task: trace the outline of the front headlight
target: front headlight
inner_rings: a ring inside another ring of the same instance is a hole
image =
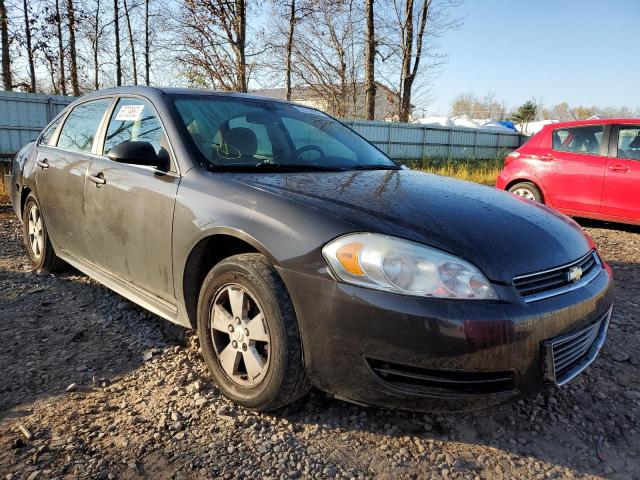
[[[355,233],[340,237],[328,243],[323,249],[323,255],[338,278],[347,283],[403,294],[429,297],[463,299],[496,299],[497,297],[489,281],[476,267],[461,259],[436,249],[413,242],[381,234],[363,233]]]

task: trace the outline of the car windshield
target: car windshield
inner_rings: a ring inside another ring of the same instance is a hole
[[[381,152],[348,128],[320,111],[302,106],[265,100],[214,95],[175,95],[174,102],[180,116],[206,167],[213,170],[341,170],[396,169],[401,168]]]

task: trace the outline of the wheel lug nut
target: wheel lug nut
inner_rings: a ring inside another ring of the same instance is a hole
[[[249,330],[245,328],[244,333],[244,335],[248,337],[249,335]]]
[[[246,351],[247,350],[247,346],[246,343],[243,343],[242,347],[243,351]]]
[[[238,325],[241,323],[241,319],[238,317],[236,317],[235,320]]]
[[[234,330],[234,329],[233,325],[229,325],[228,328],[228,330],[231,334]]]
[[[232,347],[235,348],[239,347],[238,346],[237,340],[236,342],[235,339],[232,343]]]

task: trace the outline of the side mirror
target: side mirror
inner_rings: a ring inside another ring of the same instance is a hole
[[[160,159],[151,143],[144,141],[125,141],[113,147],[108,154],[108,158],[117,162],[137,165],[152,166],[158,168],[164,167],[166,162]]]

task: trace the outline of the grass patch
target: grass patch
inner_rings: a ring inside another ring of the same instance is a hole
[[[7,189],[6,189],[4,181],[4,174],[9,173],[9,164],[5,162],[0,162],[0,205],[7,204],[10,202]]]
[[[452,177],[464,180],[491,186],[495,186],[496,180],[503,166],[503,157],[498,157],[493,159],[478,160],[472,159],[462,160],[427,158],[422,160],[410,161],[406,163],[409,168],[445,176]]]

